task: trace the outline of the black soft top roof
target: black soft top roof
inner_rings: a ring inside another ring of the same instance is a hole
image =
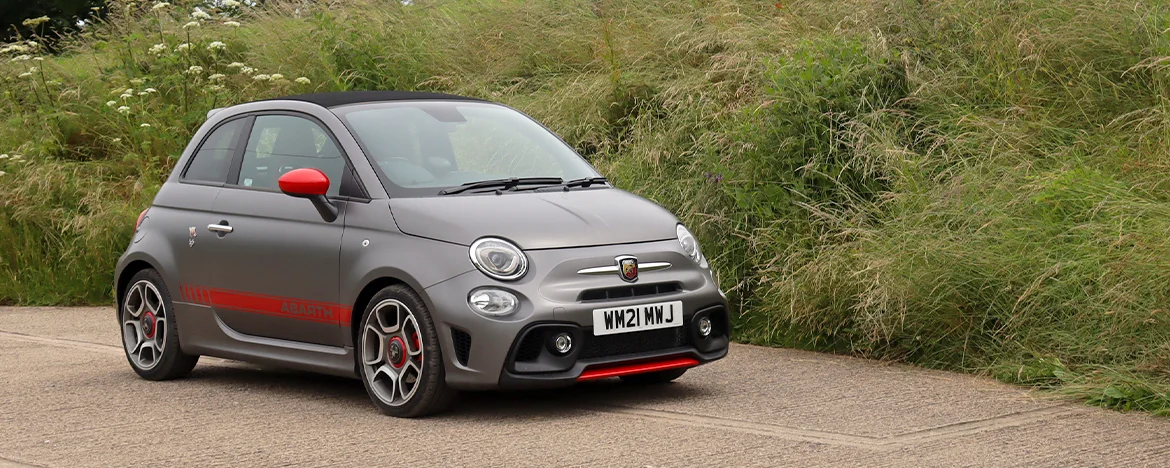
[[[440,93],[401,91],[342,91],[338,92],[325,92],[295,95],[277,98],[272,100],[294,100],[314,103],[327,108],[351,104],[370,102],[412,100],[457,100],[487,102],[480,99]]]

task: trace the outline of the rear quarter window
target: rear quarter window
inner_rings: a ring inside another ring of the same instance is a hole
[[[216,183],[226,183],[231,166],[233,156],[236,150],[240,134],[246,127],[246,119],[236,119],[223,124],[213,130],[203,142],[192,158],[182,177],[183,180]]]

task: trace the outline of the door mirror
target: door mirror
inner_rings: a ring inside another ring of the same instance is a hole
[[[288,172],[279,177],[278,185],[282,192],[290,196],[309,199],[322,217],[327,222],[333,222],[338,217],[338,209],[326,196],[330,186],[330,182],[327,176],[320,170],[313,168],[300,168]]]
[[[328,177],[320,170],[312,168],[300,168],[288,172],[280,176],[278,180],[278,185],[282,192],[288,195],[301,198],[311,198],[317,196],[324,196],[328,191],[330,184]]]

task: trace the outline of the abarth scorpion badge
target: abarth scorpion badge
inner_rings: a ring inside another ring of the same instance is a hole
[[[615,259],[619,268],[619,274],[624,281],[632,283],[637,281],[638,277],[638,267],[637,258],[632,256],[620,256]]]

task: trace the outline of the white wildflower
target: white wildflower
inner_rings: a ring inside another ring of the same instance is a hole
[[[0,171],[0,176],[3,176],[7,174],[5,171]]]
[[[156,11],[167,8],[171,6],[171,4],[167,2],[160,2],[154,4],[151,9],[155,11]]]
[[[191,15],[192,18],[203,20],[208,20],[212,17],[207,13],[201,10],[197,9]]]
[[[21,55],[17,56],[10,60],[10,61],[14,62],[23,61],[27,61],[31,59],[30,55],[24,54],[26,55]]]
[[[143,90],[145,91],[143,92],[150,93],[154,93],[159,92],[154,88],[147,88]]]
[[[208,44],[207,49],[212,51],[219,50],[226,50],[226,44],[220,41],[215,41]]]
[[[27,41],[26,43],[30,48],[35,49],[39,47],[39,43],[29,40],[31,41]]]
[[[36,56],[38,57],[33,57],[32,60],[37,61],[43,61],[44,59],[44,57]]]
[[[144,128],[148,128],[152,126],[148,123],[143,123],[139,125],[141,126],[140,127]]]
[[[150,52],[157,55],[161,54],[165,51],[167,50],[167,46],[164,44],[157,44],[151,47],[150,46],[149,52]]]
[[[124,94],[132,94],[134,91],[134,89],[132,88],[128,88],[123,91]]]
[[[238,71],[242,74],[251,74],[256,70],[252,67],[244,66]]]
[[[216,92],[220,91],[224,89],[225,88],[221,85],[213,84],[215,85],[208,85],[207,90],[212,92]]]
[[[34,66],[35,67],[30,67],[29,72],[30,73],[37,73],[39,70],[39,68]]]
[[[190,44],[188,43],[182,43],[178,45],[177,45],[175,49],[175,51],[184,51],[190,48]]]
[[[117,143],[121,142],[121,138],[115,138],[110,141],[113,143]]]
[[[223,25],[231,27],[240,27],[241,25],[242,24],[236,21],[227,21],[223,23]]]
[[[23,45],[19,44],[12,44],[0,49],[0,53],[11,53],[9,52],[21,53],[29,51],[29,48]]]
[[[135,93],[139,96],[145,96],[149,94],[145,91],[141,91],[137,93]]]
[[[258,74],[253,77],[254,80],[259,81],[267,81],[271,79],[271,76],[266,74]]]
[[[44,23],[45,23],[51,20],[48,16],[40,16],[42,17],[26,19],[21,23],[25,26],[32,28]]]
[[[224,0],[223,2],[223,6],[230,8],[240,7],[241,3],[239,1],[235,0]]]
[[[125,93],[120,95],[120,98],[124,100],[132,97],[133,95],[129,93]]]
[[[187,29],[193,27],[197,27],[201,24],[200,23],[196,21],[192,21],[187,23],[182,26],[183,29]]]
[[[9,155],[7,154],[0,154],[0,160],[7,159],[9,158]]]
[[[283,79],[285,77],[281,74],[272,74],[270,78],[271,78],[271,80],[275,81]]]
[[[26,72],[25,72],[18,75],[19,78],[27,78],[32,76],[32,73]]]
[[[112,107],[118,104],[117,103],[117,102],[112,100],[111,101],[107,101],[106,104],[107,106]]]
[[[128,81],[132,84],[136,86],[141,85],[145,82],[143,79],[135,78]]]
[[[199,74],[203,72],[203,67],[195,65],[196,66],[191,66],[187,69],[186,73],[189,74]]]
[[[211,81],[219,81],[225,78],[224,74],[217,73],[215,74],[209,75],[208,78]]]
[[[311,80],[309,78],[305,77],[299,77],[294,80],[294,81],[299,84],[306,85],[311,84]]]
[[[130,108],[127,106],[121,106],[116,109],[118,113],[127,114],[130,112]]]
[[[239,62],[233,62],[229,64],[228,63],[227,68],[239,68],[244,67],[244,64]]]

